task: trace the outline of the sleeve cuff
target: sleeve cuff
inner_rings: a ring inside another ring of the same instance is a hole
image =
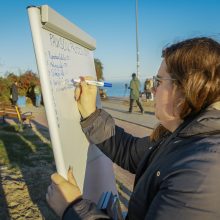
[[[95,109],[97,110],[88,117],[81,120],[81,124],[82,128],[88,127],[88,126],[94,122],[99,115],[101,111],[101,109]]]
[[[62,220],[80,220],[85,219],[83,220],[100,219],[110,219],[110,217],[106,214],[97,208],[96,204],[88,200],[80,198],[76,200],[68,206],[63,215]]]
[[[87,138],[90,143],[94,144],[98,144],[103,142],[111,137],[115,135],[115,124],[114,120],[111,115],[102,109],[97,109],[94,113],[87,118],[82,121],[81,122],[81,126],[83,131]]]
[[[80,220],[81,218],[79,216],[73,208],[74,204],[75,204],[81,201],[83,199],[81,198],[80,198],[76,200],[69,204],[69,205],[65,210],[62,217],[62,220],[70,220],[68,219]]]

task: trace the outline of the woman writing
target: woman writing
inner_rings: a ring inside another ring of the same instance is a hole
[[[87,84],[82,80],[79,88],[74,92],[82,118],[82,128],[89,141],[94,144],[115,163],[136,175],[133,192],[131,196],[126,219],[133,220],[168,220],[172,219],[185,220],[194,220],[198,219],[209,220],[220,219],[220,44],[212,39],[203,37],[190,39],[174,44],[164,49],[162,56],[163,60],[157,74],[154,78],[153,92],[155,97],[155,114],[160,123],[150,136],[142,138],[135,137],[127,133],[121,128],[115,125],[111,116],[103,110],[96,108],[96,87]],[[56,213],[65,219],[109,219],[108,215],[97,209],[95,204],[90,201],[83,199],[72,174],[68,172],[68,181],[64,180],[59,174],[52,174],[52,184],[48,189],[47,200],[49,204]]]

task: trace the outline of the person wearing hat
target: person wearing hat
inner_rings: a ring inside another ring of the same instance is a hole
[[[140,92],[140,82],[138,78],[137,78],[135,73],[133,73],[132,76],[132,80],[130,82],[130,87],[129,85],[130,93],[130,102],[129,113],[132,113],[132,110],[134,101],[136,101],[137,104],[140,109],[140,110],[143,115],[144,111],[143,108],[139,100]]]

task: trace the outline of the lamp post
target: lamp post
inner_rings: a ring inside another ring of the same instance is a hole
[[[139,69],[140,65],[139,60],[139,54],[138,39],[138,0],[136,0],[136,55],[137,69],[137,78],[139,78]]]

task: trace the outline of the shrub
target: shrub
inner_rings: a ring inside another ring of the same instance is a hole
[[[18,94],[21,96],[28,96],[32,99],[34,97],[30,97],[29,95],[29,91],[33,86],[34,85],[39,84],[39,79],[37,75],[30,70],[29,70],[18,76],[13,73],[9,72],[6,73],[4,77],[0,77],[0,101],[3,102],[10,102],[10,94],[11,84],[12,86],[13,82],[18,81]]]

